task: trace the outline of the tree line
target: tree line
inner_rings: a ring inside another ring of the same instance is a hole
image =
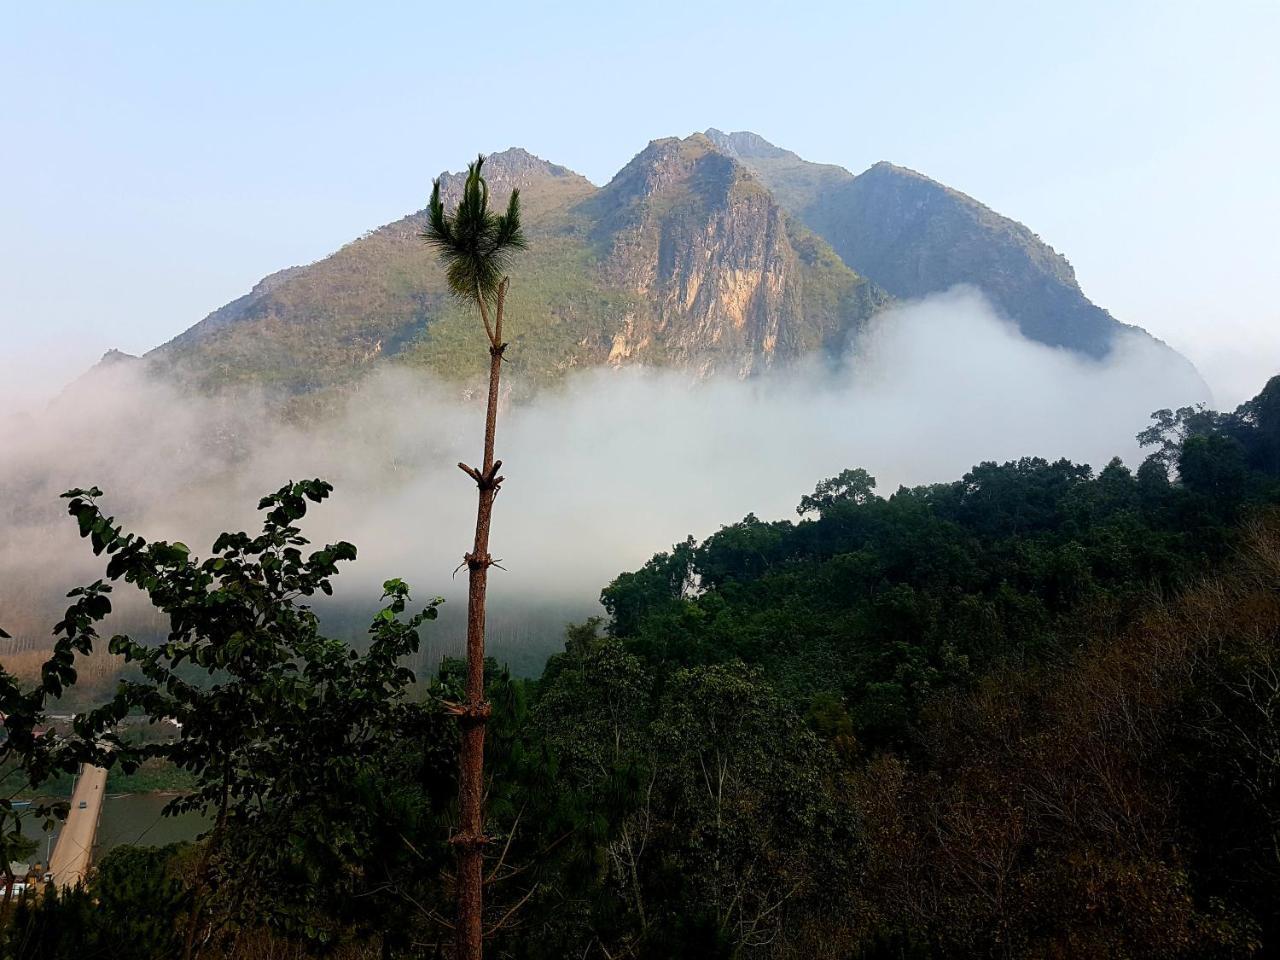
[[[1227,416],[1196,409],[1158,414],[1144,438],[1154,451],[1136,472],[1033,459],[977,467],[958,481],[879,496],[865,471],[847,470],[802,499],[798,521],[745,520],[660,554],[602,591],[607,618],[574,626],[537,680],[515,679],[489,660],[484,929],[489,955],[519,957],[1201,957],[1266,955],[1280,933],[1280,652],[1279,379]],[[325,636],[305,599],[323,592],[356,548],[340,542],[307,552],[300,524],[330,488],[307,480],[264,497],[262,533],[224,535],[204,560],[181,544],[144,542],[103,513],[99,490],[72,491],[68,510],[107,565],[105,578],[74,592],[39,692],[5,677],[6,752],[31,784],[84,760],[129,767],[160,757],[196,777],[172,809],[205,809],[213,825],[193,846],[111,855],[85,892],[13,904],[5,931],[12,956],[75,956],[58,944],[120,938],[119,957],[268,955],[287,944],[309,956],[452,956],[460,737],[451,707],[466,697],[467,664],[449,660],[421,683],[402,666],[437,606],[414,607],[404,582],[389,581],[364,654]],[[115,582],[139,585],[171,622],[169,640],[154,647],[116,636],[108,645],[140,668],[109,702],[77,718],[75,737],[38,738],[21,724],[74,679],[75,659],[94,643]],[[177,741],[116,742],[113,725],[129,713],[182,720]],[[135,896],[129,910],[86,909]]]

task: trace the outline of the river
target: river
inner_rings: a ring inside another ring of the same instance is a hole
[[[128,794],[108,794],[104,801],[94,849],[94,862],[114,847],[127,844],[158,846],[176,842],[193,840],[209,824],[206,819],[194,814],[186,814],[176,817],[162,817],[161,812],[173,795],[164,793],[132,793]],[[40,842],[40,847],[34,859],[46,864],[50,839],[40,828],[41,824],[29,819],[24,822],[24,834]],[[58,823],[53,832],[53,844],[62,826]]]

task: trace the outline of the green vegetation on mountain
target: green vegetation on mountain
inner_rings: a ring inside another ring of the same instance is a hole
[[[914,298],[966,282],[982,290],[1033,339],[1102,357],[1124,326],[1084,298],[1069,264],[1025,227],[920,174],[881,162],[857,177],[839,167],[810,163],[751,134],[710,132],[654,141],[601,189],[571,171],[514,148],[487,158],[496,200],[518,186],[524,199],[531,254],[514,268],[510,319],[516,389],[530,392],[579,367],[633,362],[746,376],[813,350],[839,350],[890,297]],[[154,368],[206,390],[252,385],[286,395],[317,393],[351,384],[380,364],[398,362],[469,386],[484,375],[476,330],[448,295],[442,271],[422,255],[423,210],[361,236],[321,261],[280,271],[147,356]],[[445,175],[446,197],[461,183],[457,175]]]
[[[531,254],[514,267],[509,336],[524,390],[553,381],[574,367],[630,361],[745,372],[827,345],[835,345],[864,322],[884,299],[838,260],[822,241],[788,218],[743,167],[714,151],[705,138],[655,143],[601,191],[579,176],[515,149],[487,158],[496,200],[518,187],[525,199]],[[427,369],[446,379],[470,381],[482,374],[483,345],[464,308],[449,299],[441,269],[425,263],[419,237],[425,222],[420,212],[370,233],[316,264],[284,270],[148,356],[157,367],[207,389],[249,383],[296,394],[344,384],[385,360]],[[457,178],[445,177],[446,198]],[[685,161],[672,163],[670,147]]]
[[[348,382],[389,357],[424,364],[447,376],[470,376],[474,330],[450,298],[442,269],[424,254],[420,235],[425,225],[425,210],[368,233],[317,264],[287,270],[263,281],[249,296],[229,305],[148,356],[155,363],[206,388],[247,382],[297,393]],[[589,279],[585,246],[575,242],[559,210],[595,189],[584,179],[517,150],[492,158],[494,192],[521,187],[531,230],[538,239],[530,262],[518,265],[542,285],[518,282],[521,309],[513,320],[514,337],[536,321],[551,328],[548,340],[564,351],[582,339],[573,319],[592,314],[601,302]],[[571,329],[558,337],[559,319],[567,318]],[[541,358],[528,358],[536,371]],[[446,188],[457,188],[446,177]]]

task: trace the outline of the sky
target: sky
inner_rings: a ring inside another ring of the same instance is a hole
[[[1280,2],[802,3],[485,3],[24,3],[0,2],[0,390],[53,393],[111,347],[139,354],[167,340],[278,268],[317,260],[365,231],[424,206],[432,178],[481,152],[517,145],[604,183],[651,139],[706,129],[751,130],[806,157],[860,171],[881,158],[917,169],[1026,224],[1071,261],[1087,295],[1125,322],[1142,325],[1192,358],[1225,408],[1255,394],[1280,359]]]

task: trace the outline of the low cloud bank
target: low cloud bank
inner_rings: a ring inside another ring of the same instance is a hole
[[[631,368],[583,371],[529,404],[504,410],[497,443],[507,480],[497,502],[492,548],[508,570],[490,581],[500,611],[496,639],[509,655],[527,642],[541,648],[564,619],[589,615],[603,584],[690,533],[701,537],[752,512],[763,518],[786,517],[817,481],[851,465],[868,468],[886,496],[898,486],[954,480],[976,462],[1034,455],[1087,462],[1099,468],[1117,454],[1133,465],[1141,458],[1134,438],[1153,410],[1206,400],[1204,385],[1189,366],[1139,335],[1124,338],[1106,361],[1096,362],[1024,339],[975,292],[961,289],[887,311],[876,318],[839,374],[813,360],[754,381],[718,380],[692,385],[683,374]],[[36,415],[0,415],[0,624],[30,642],[44,638],[66,590],[101,571],[56,498],[67,487],[97,484],[106,490],[105,505],[123,524],[151,538],[181,539],[202,555],[222,529],[255,529],[255,500],[290,479],[320,475],[335,484],[335,496],[304,522],[313,543],[342,537],[357,544],[361,557],[335,581],[341,601],[372,612],[381,581],[400,575],[422,596],[461,597],[464,579],[450,576],[471,540],[475,489],[453,464],[478,457],[481,407],[457,400],[457,391],[405,371],[387,370],[365,381],[334,418],[308,429],[276,423],[261,397],[196,398],[124,366],[100,371]],[[460,642],[460,616],[444,619],[430,645],[437,652]]]

